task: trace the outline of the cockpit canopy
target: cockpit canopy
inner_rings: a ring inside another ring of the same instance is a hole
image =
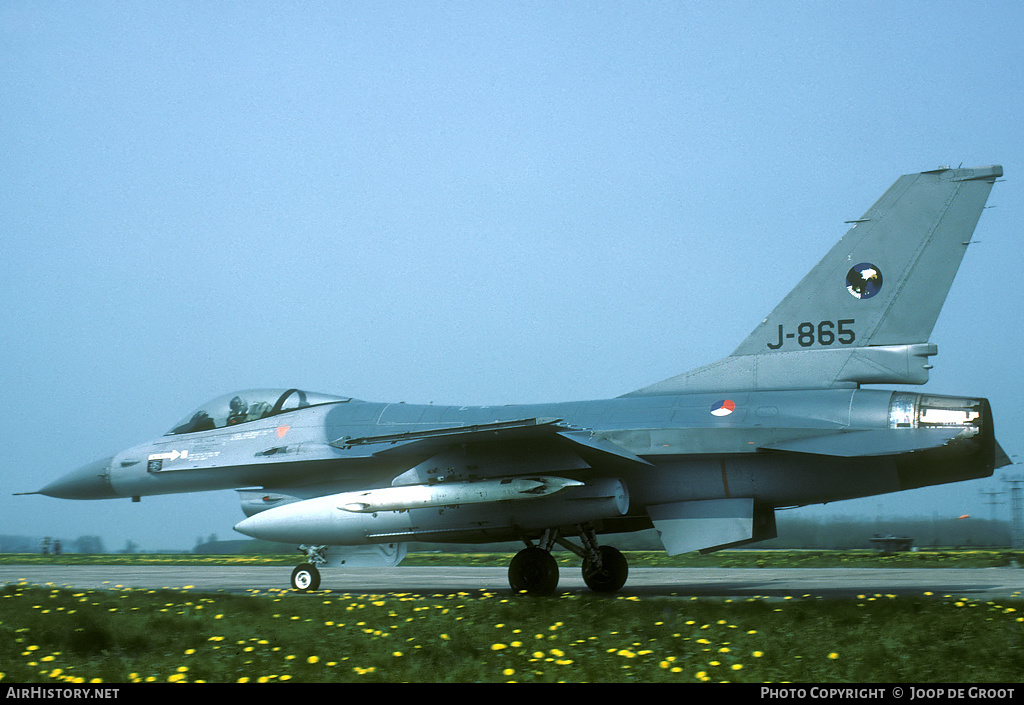
[[[232,426],[280,414],[318,405],[348,402],[351,398],[342,397],[296,389],[252,389],[232,393],[217,398],[205,404],[188,415],[165,435],[178,435]]]

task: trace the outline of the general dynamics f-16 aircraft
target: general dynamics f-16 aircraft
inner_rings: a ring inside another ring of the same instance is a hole
[[[995,439],[988,400],[865,388],[877,384],[924,384],[937,348],[928,339],[1001,166],[942,169],[900,177],[729,357],[616,398],[596,401],[491,407],[446,406],[380,403],[293,389],[241,391],[215,399],[186,416],[164,436],[75,470],[37,492],[57,498],[98,499],[237,488],[246,518],[235,527],[241,534],[300,546],[307,559],[292,572],[294,589],[317,590],[324,566],[398,565],[409,541],[466,542],[522,541],[525,546],[511,561],[508,573],[512,590],[547,595],[557,589],[558,567],[550,552],[557,544],[580,555],[585,583],[595,591],[616,591],[627,581],[628,563],[616,548],[599,543],[598,535],[655,528],[669,554],[713,551],[775,537],[775,509],[859,497],[988,476],[1009,461]]]

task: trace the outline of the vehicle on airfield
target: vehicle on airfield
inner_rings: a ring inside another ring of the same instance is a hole
[[[411,541],[466,543],[520,540],[526,545],[509,563],[511,589],[549,595],[557,588],[558,568],[550,552],[557,543],[581,556],[585,583],[595,591],[617,591],[627,580],[628,564],[619,550],[599,543],[597,535],[656,528],[668,553],[709,552],[775,537],[775,509],[860,497],[987,476],[1010,461],[995,440],[988,400],[865,388],[877,384],[925,384],[937,348],[928,339],[1001,166],[943,169],[901,176],[729,357],[613,399],[518,406],[477,407],[379,403],[294,389],[256,389],[224,395],[191,412],[164,436],[75,470],[34,493],[66,499],[101,499],[237,488],[246,518],[235,527],[241,534],[298,545],[308,558],[291,574],[294,589],[317,590],[324,566],[398,565]]]

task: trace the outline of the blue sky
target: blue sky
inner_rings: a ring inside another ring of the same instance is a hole
[[[1024,6],[1017,2],[694,2],[429,2],[239,3],[9,2],[0,5],[0,332],[0,419],[0,534],[103,535],[111,549],[133,540],[146,548],[191,547],[198,535],[228,538],[241,514],[233,492],[80,503],[9,493],[37,489],[59,474],[160,434],[202,402],[237,388],[294,386],[370,400],[472,404],[558,401],[616,396],[727,355],[900,174],[945,166],[1003,164],[1007,178],[996,185],[931,340],[940,346],[928,391],[991,398],[999,439],[1010,455],[1023,454],[1021,241],[1024,90]],[[901,513],[990,515],[980,490],[1002,488],[990,480],[800,510],[810,516]]]

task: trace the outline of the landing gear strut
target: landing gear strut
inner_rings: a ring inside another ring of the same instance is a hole
[[[302,592],[315,591],[319,588],[320,580],[320,573],[316,566],[327,563],[324,553],[327,547],[323,545],[313,546],[305,544],[296,549],[306,554],[308,561],[296,567],[293,571],[291,577],[291,584],[294,589]]]
[[[538,545],[534,545],[527,539],[523,540],[528,546],[514,556],[509,566],[509,583],[513,591],[544,596],[553,594],[558,584],[558,566],[550,551],[556,543],[579,555],[583,559],[582,572],[584,581],[591,590],[598,592],[615,592],[625,584],[628,576],[628,563],[621,552],[610,546],[599,545],[592,524],[578,525],[582,547],[574,545],[559,535],[558,530],[550,529],[545,531]]]

